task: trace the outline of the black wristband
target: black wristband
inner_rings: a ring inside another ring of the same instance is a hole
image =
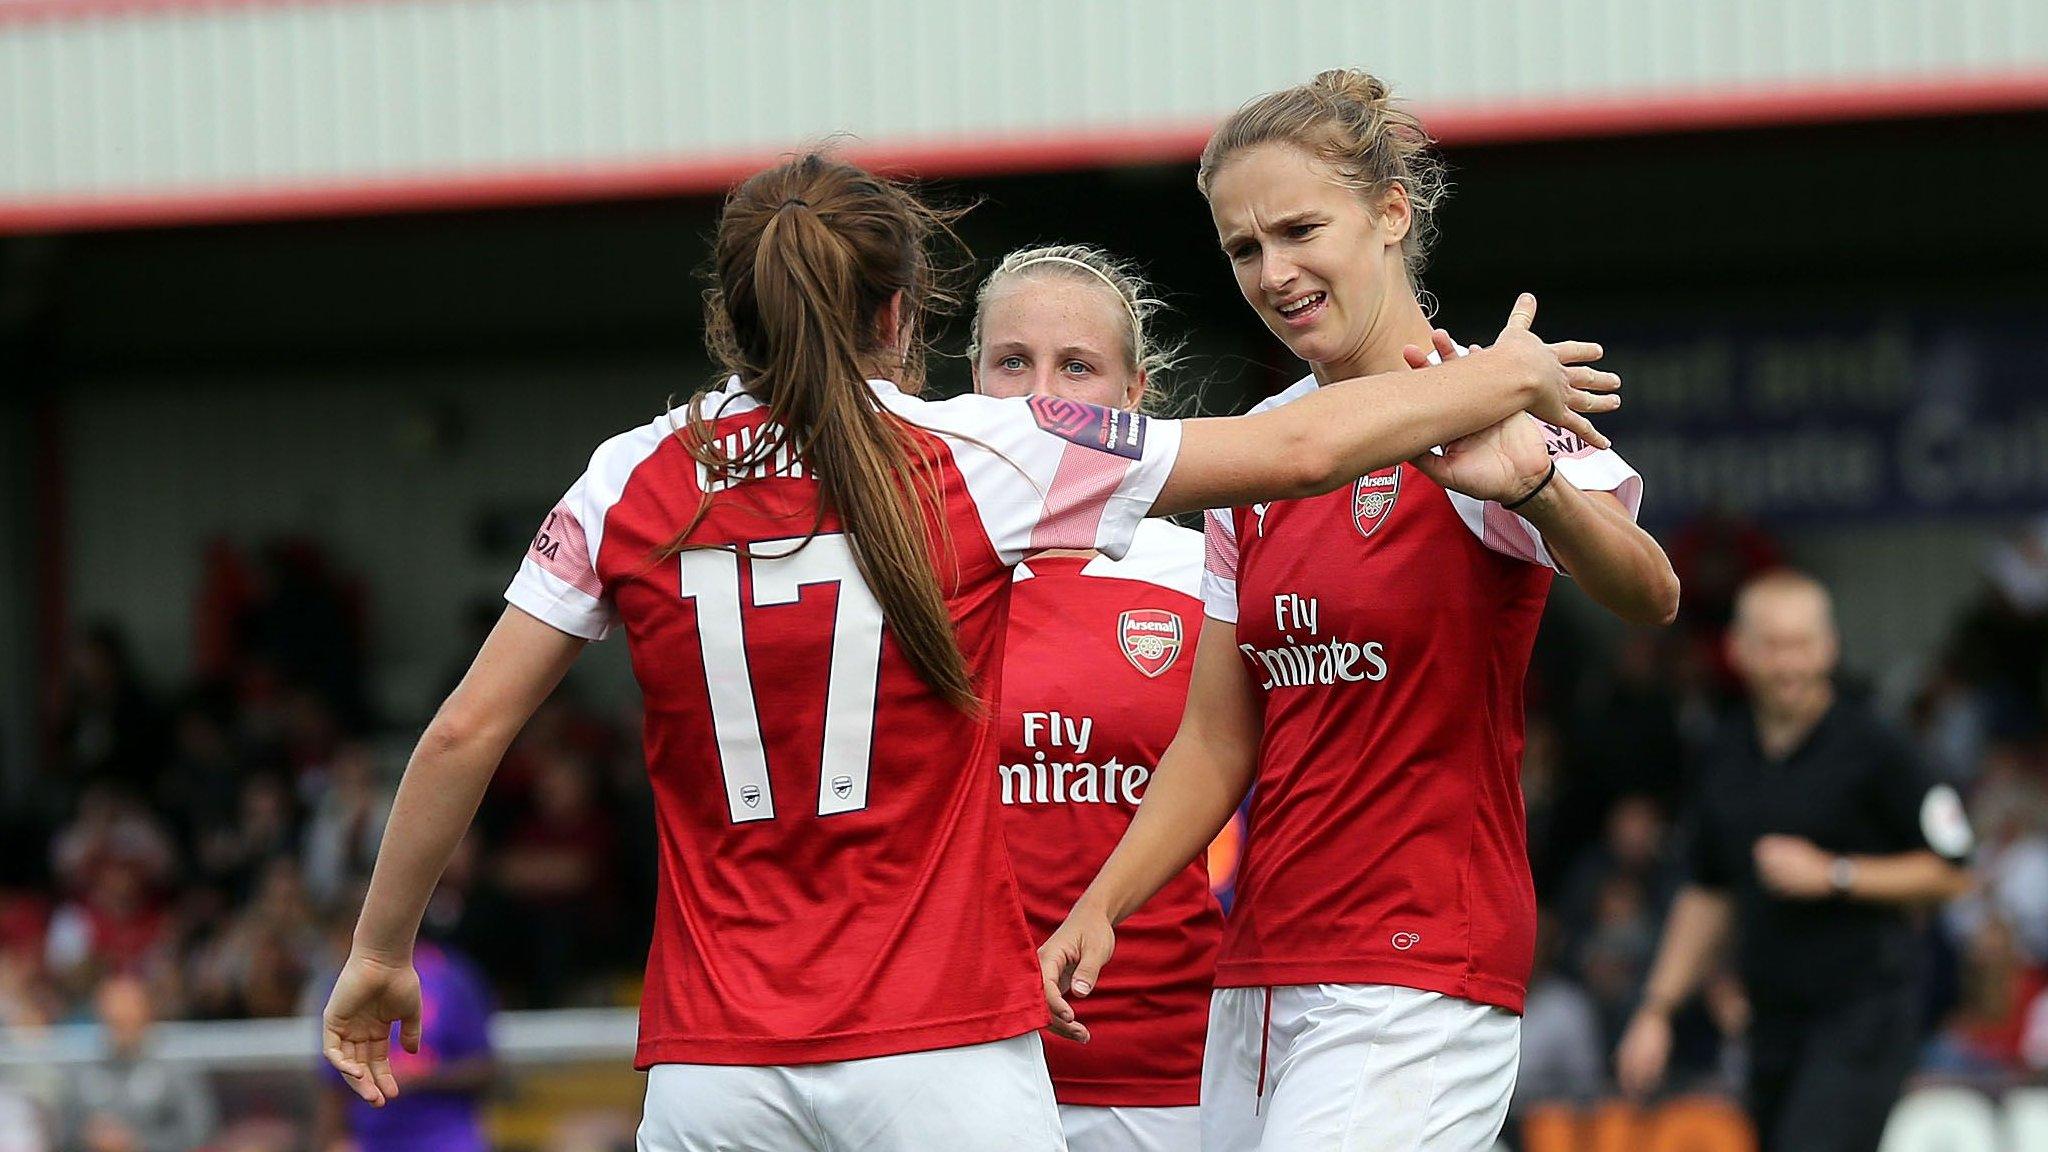
[[[1557,470],[1554,460],[1549,465],[1545,477],[1531,491],[1511,503],[1501,505],[1506,510],[1512,511],[1530,502],[1546,488],[1556,476]]]

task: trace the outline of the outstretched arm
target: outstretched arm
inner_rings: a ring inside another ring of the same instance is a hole
[[[413,754],[394,801],[348,959],[323,1016],[323,1052],[364,1100],[380,1106],[399,1091],[389,1065],[389,1035],[393,1021],[401,1023],[401,1044],[416,1052],[419,1038],[419,985],[411,962],[416,933],[428,899],[476,811],[486,787],[509,744],[565,674],[586,643],[515,608],[508,608],[485,642],[467,674],[429,724]]]
[[[1442,456],[1423,451],[1412,462],[1439,483],[1474,497],[1507,505],[1540,533],[1551,556],[1595,601],[1629,623],[1668,624],[1677,616],[1680,582],[1659,544],[1637,524],[1619,499],[1610,493],[1582,491],[1552,465],[1540,426],[1517,413],[1480,432],[1448,443]],[[1432,331],[1435,359],[1448,365],[1468,358],[1444,330]],[[1429,370],[1432,350],[1409,345],[1404,351],[1411,369]]]
[[[1040,949],[1041,968],[1055,1032],[1086,1043],[1089,1034],[1065,996],[1086,997],[1114,949],[1114,928],[1206,849],[1229,819],[1251,785],[1261,727],[1256,699],[1235,640],[1235,624],[1205,617],[1182,723],[1150,780],[1142,803],[1120,842],[1062,925]]]
[[[1599,345],[1573,341],[1545,343],[1530,331],[1537,307],[1534,297],[1523,294],[1495,345],[1416,373],[1404,370],[1330,384],[1291,404],[1245,416],[1184,421],[1180,454],[1150,512],[1161,515],[1318,494],[1526,410],[1603,448],[1607,442],[1581,413],[1604,413],[1619,407],[1619,377],[1584,366],[1602,355]]]

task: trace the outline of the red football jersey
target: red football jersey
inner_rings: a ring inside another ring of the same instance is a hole
[[[655,925],[643,993],[637,1067],[669,1062],[779,1065],[843,1060],[992,1041],[1030,1031],[1047,1022],[1036,962],[1001,836],[994,712],[971,718],[936,697],[899,651],[833,517],[800,549],[817,515],[819,488],[802,461],[780,453],[753,475],[723,482],[691,543],[713,545],[662,558],[665,545],[695,512],[708,478],[675,436],[680,410],[606,442],[548,520],[506,594],[514,605],[568,633],[596,640],[622,622],[645,703],[645,751],[656,807],[660,870]],[[1013,565],[1035,549],[1079,546],[1121,556],[1178,452],[1179,426],[1085,405],[969,396],[928,403],[874,382],[885,407],[910,425],[927,455],[920,468],[942,491],[944,522],[929,525],[959,643],[985,697],[999,687]],[[740,448],[761,434],[767,412],[735,382],[703,399],[721,442]]]
[[[1005,657],[998,771],[1009,846],[1033,937],[1042,941],[1056,929],[1121,838],[1182,715],[1201,618],[1202,535],[1159,520],[1143,524],[1123,560],[1066,556],[1033,558],[1018,567]],[[1116,954],[1097,987],[1078,1007],[1094,1036],[1087,1046],[1048,1036],[1045,1053],[1059,1102],[1087,1106],[1191,1106],[1199,1103],[1203,1046],[1223,915],[1209,887],[1206,861],[1196,860],[1118,928]]]
[[[1520,786],[1524,677],[1554,569],[1538,532],[1513,512],[1443,489],[1410,465],[1375,472],[1331,494],[1210,513],[1204,592],[1206,613],[1237,625],[1236,640],[1263,709],[1263,729],[1245,853],[1217,976],[1221,986],[1386,982],[1520,1011],[1533,958],[1536,915]],[[1633,513],[1640,502],[1641,479],[1613,452],[1592,449],[1567,432],[1550,429],[1550,449],[1561,476],[1583,489],[1613,491]],[[1314,389],[1311,377],[1261,405],[1277,407]]]

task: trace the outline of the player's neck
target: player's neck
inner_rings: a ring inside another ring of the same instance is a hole
[[[1096,549],[1077,549],[1053,548],[1031,553],[1025,557],[1025,563],[1035,560],[1068,557],[1092,559],[1100,554]]]
[[[1426,350],[1432,348],[1432,329],[1428,318],[1412,295],[1404,293],[1398,300],[1390,302],[1389,313],[1375,322],[1356,350],[1334,360],[1313,364],[1312,369],[1320,386],[1344,380],[1403,370],[1408,367],[1402,349],[1412,344]]]
[[[1834,702],[1835,693],[1831,684],[1823,684],[1814,691],[1774,706],[1768,706],[1759,700],[1754,707],[1759,745],[1769,760],[1781,760],[1796,749],[1820,722]]]

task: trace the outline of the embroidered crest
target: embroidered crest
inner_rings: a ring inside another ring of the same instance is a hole
[[[1122,650],[1135,668],[1147,677],[1157,678],[1174,664],[1182,648],[1183,633],[1181,619],[1177,614],[1163,609],[1134,609],[1123,612],[1119,617],[1118,636]]]
[[[1353,492],[1353,521],[1362,537],[1369,539],[1388,518],[1398,498],[1401,471],[1399,465],[1367,474],[1356,481]]]

